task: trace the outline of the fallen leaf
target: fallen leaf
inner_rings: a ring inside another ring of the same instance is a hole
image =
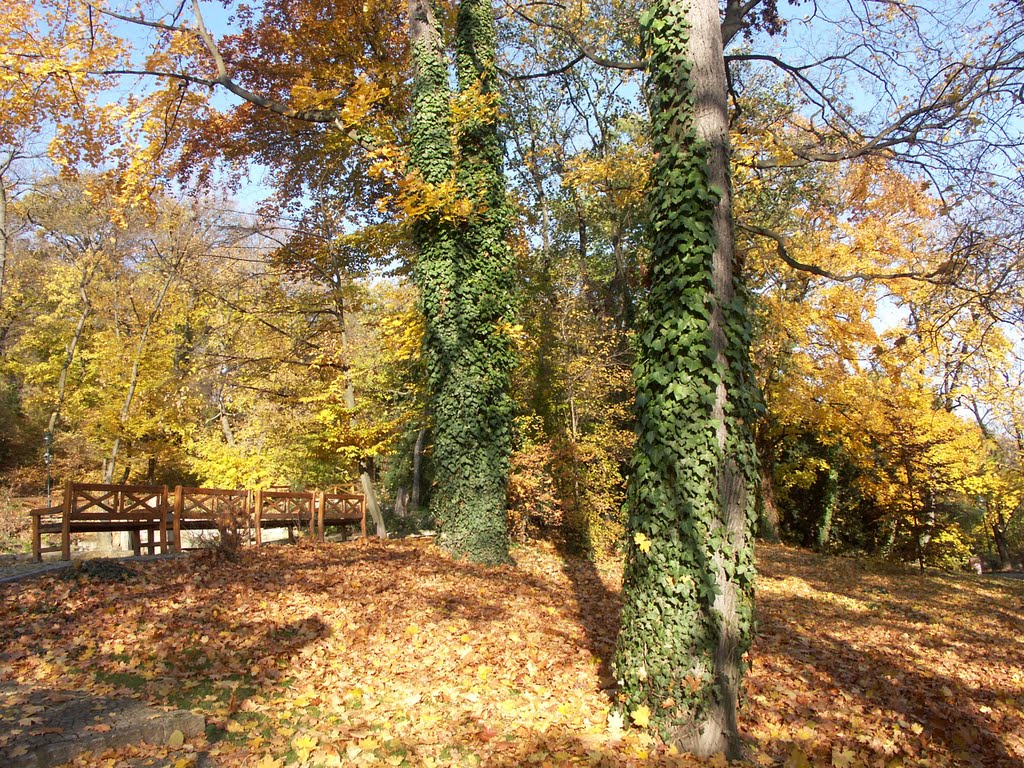
[[[649,726],[651,711],[646,705],[642,705],[631,711],[630,716],[633,724],[641,728],[645,728]]]

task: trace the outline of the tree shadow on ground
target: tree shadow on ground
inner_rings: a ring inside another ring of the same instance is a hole
[[[1024,691],[976,687],[927,663],[927,659],[915,657],[902,621],[877,615],[859,616],[854,626],[822,615],[822,604],[814,599],[794,596],[770,599],[770,609],[762,620],[762,628],[772,638],[759,663],[777,667],[768,673],[771,680],[792,680],[793,690],[783,692],[776,704],[771,691],[761,691],[770,701],[754,717],[772,714],[764,710],[777,706],[776,716],[780,721],[803,722],[831,740],[831,745],[850,749],[873,764],[877,761],[888,764],[897,757],[912,761],[925,756],[944,765],[1020,768],[1023,755],[1012,752],[1004,737],[1018,728],[1005,721],[999,725],[987,714],[997,710],[1000,697],[1019,698]],[[830,744],[818,737],[808,753],[827,761]],[[969,642],[989,643],[998,640],[987,633],[977,633]],[[813,631],[799,625],[795,617],[816,617]],[[868,636],[892,638],[891,644],[881,645],[862,642]],[[832,692],[833,699],[825,708],[817,705],[823,692]],[[985,656],[986,648],[972,649],[971,655]]]
[[[556,546],[562,565],[562,570],[572,586],[572,596],[575,606],[575,617],[585,632],[586,649],[599,661],[600,684],[602,689],[609,690],[615,686],[612,664],[618,633],[622,606],[621,593],[616,589],[609,588],[593,558],[577,552],[563,542]]]
[[[350,656],[372,658],[379,643],[408,643],[412,654],[412,633],[425,624],[457,624],[472,633],[485,627],[500,626],[509,620],[508,596],[512,593],[540,596],[549,605],[561,597],[551,585],[509,568],[490,568],[453,560],[426,546],[343,545],[292,549],[286,562],[278,562],[272,548],[247,551],[230,561],[205,552],[179,560],[130,564],[135,575],[124,581],[106,581],[82,575],[43,578],[36,589],[13,594],[0,613],[0,674],[7,663],[40,668],[56,665],[83,687],[107,689],[162,705],[208,710],[220,707],[218,719],[231,716],[249,699],[285,685],[290,664],[321,663],[323,655],[341,645]],[[573,641],[556,626],[543,628],[559,644]]]

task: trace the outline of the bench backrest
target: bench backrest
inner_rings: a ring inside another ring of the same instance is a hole
[[[220,489],[176,486],[174,497],[174,506],[175,514],[179,519],[189,521],[209,521],[216,524],[229,525],[239,527],[248,525],[249,511],[249,491],[242,489]]]
[[[138,486],[80,483],[68,483],[65,488],[64,507],[68,510],[70,519],[118,522],[158,521],[167,517],[169,510],[167,486]]]
[[[360,521],[365,517],[365,497],[360,494],[336,493],[322,493],[321,498],[322,511],[324,520],[343,520]]]
[[[314,515],[316,494],[312,492],[293,492],[270,490],[256,490],[254,498],[254,509],[257,519],[264,522],[287,522],[305,524],[309,524]]]

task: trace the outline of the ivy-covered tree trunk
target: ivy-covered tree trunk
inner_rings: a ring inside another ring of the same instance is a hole
[[[835,510],[838,504],[839,492],[839,471],[830,464],[822,481],[823,482],[821,515],[816,529],[815,546],[820,551],[826,551],[831,541],[831,531]],[[830,461],[835,460],[830,455]]]
[[[641,724],[647,716],[665,739],[701,757],[720,752],[737,757],[740,750],[736,711],[743,661],[752,634],[753,556],[757,462],[751,429],[758,400],[748,356],[749,329],[733,251],[729,181],[726,85],[718,4],[713,0],[657,0],[642,17],[648,49],[652,141],[655,155],[649,194],[650,286],[641,327],[636,368],[638,433],[629,492],[629,540],[621,631],[614,664],[623,710]]]
[[[513,410],[509,392],[514,353],[511,335],[512,260],[506,239],[508,217],[502,163],[502,148],[497,126],[494,24],[489,0],[463,0],[457,16],[456,66],[461,97],[476,116],[453,126],[444,45],[428,2],[410,0],[410,21],[415,73],[411,144],[411,162],[428,184],[440,184],[455,178],[459,197],[469,202],[466,217],[427,213],[414,223],[414,238],[419,251],[416,271],[426,323],[425,353],[433,418],[435,485],[430,505],[441,526],[440,544],[455,555],[484,563],[500,563],[509,560],[505,503]]]

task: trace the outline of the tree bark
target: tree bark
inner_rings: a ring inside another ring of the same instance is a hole
[[[47,433],[50,439],[50,449],[52,453],[56,431],[66,394],[67,378],[92,308],[86,289],[92,277],[93,269],[85,269],[79,288],[79,295],[82,307],[75,329],[67,346],[66,352],[58,379],[56,399],[47,424]]]
[[[992,533],[996,544],[999,561],[1001,567],[1005,567],[1010,561],[1009,548],[1006,533],[1006,523],[1002,511],[997,511],[996,518],[992,523]]]
[[[760,472],[760,483],[758,487],[758,528],[759,536],[767,542],[776,543],[780,541],[779,522],[779,513],[774,491],[774,485],[772,475],[769,469],[762,464]]]
[[[0,310],[3,306],[4,291],[6,282],[6,268],[9,240],[7,225],[8,203],[8,195],[7,188],[2,176],[0,174]]]
[[[409,505],[413,513],[417,513],[421,507],[422,503],[422,478],[423,453],[427,431],[426,427],[421,427],[418,431],[414,447],[412,479]]]
[[[370,459],[364,456],[359,459],[358,465],[360,476],[360,483],[366,504],[366,508],[375,524],[377,537],[383,539],[387,539],[388,535],[370,470]],[[347,318],[344,300],[337,293],[335,297],[336,314],[340,327],[343,354],[347,356],[348,352]],[[345,376],[344,403],[350,414],[350,418],[354,418],[356,406],[354,383],[350,374],[346,369]]]
[[[839,484],[839,473],[834,467],[828,466],[823,482],[822,501],[822,512],[818,522],[815,541],[816,548],[820,551],[826,551],[830,542],[834,512],[838,502]]]
[[[651,245],[649,295],[639,340],[636,369],[638,440],[633,459],[629,497],[629,534],[621,631],[615,661],[621,704],[630,715],[645,706],[660,734],[683,750],[702,756],[723,752],[732,759],[741,755],[736,713],[743,654],[750,645],[753,622],[753,537],[756,521],[757,458],[751,431],[758,397],[749,360],[749,328],[733,250],[729,172],[726,84],[718,5],[714,0],[657,0],[642,18],[648,47],[652,142],[656,160],[651,174],[647,230]]]
[[[367,510],[375,524],[377,538],[387,539],[388,535],[370,471],[369,460],[365,458],[361,458],[358,463],[360,475],[360,483],[365,500]],[[346,383],[344,398],[346,407],[352,414],[355,409],[355,402],[354,385],[350,376]]]

